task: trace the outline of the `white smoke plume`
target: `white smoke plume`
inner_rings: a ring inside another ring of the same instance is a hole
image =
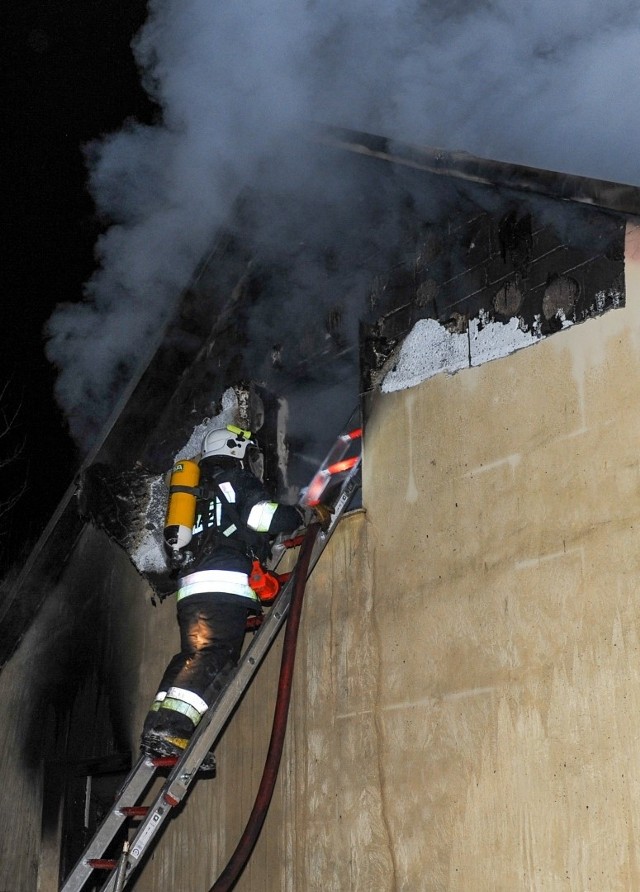
[[[114,222],[95,246],[98,265],[81,304],[59,306],[49,323],[48,357],[59,367],[58,395],[75,437],[85,448],[95,436],[118,391],[163,321],[240,191],[276,171],[280,182],[287,181],[288,166],[297,189],[314,180],[296,141],[289,156],[281,150],[288,132],[310,121],[363,130],[409,142],[471,152],[479,156],[640,185],[635,149],[640,136],[637,96],[640,83],[640,5],[634,0],[538,0],[534,3],[514,3],[510,0],[380,0],[376,3],[338,0],[149,0],[149,19],[132,46],[146,87],[162,108],[162,122],[152,127],[129,122],[122,130],[93,145],[88,153],[90,186],[98,210]]]

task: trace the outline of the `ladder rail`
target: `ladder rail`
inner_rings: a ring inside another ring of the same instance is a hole
[[[130,844],[124,888],[146,854],[150,844],[154,840],[173,810],[184,798],[206,755],[213,748],[233,711],[242,699],[287,617],[293,590],[295,575],[283,587],[270,611],[222,692],[202,718],[191,739],[189,746],[174,767]],[[358,467],[354,468],[346,480],[335,505],[328,530],[319,534],[310,560],[307,578],[311,575],[342,515],[360,485]],[[102,887],[101,892],[115,892],[115,872]]]
[[[141,755],[124,782],[111,809],[107,814],[71,872],[65,880],[60,892],[80,892],[94,870],[89,862],[102,856],[128,817],[122,810],[136,804],[149,784],[157,769],[150,757]]]
[[[294,588],[295,572],[283,586],[270,610],[238,664],[225,680],[225,686],[200,721],[184,754],[177,760],[161,760],[142,753],[119,790],[115,802],[60,888],[60,892],[81,892],[99,861],[111,861],[103,857],[127,819],[135,813],[143,819],[132,842],[127,841],[117,870],[113,870],[101,892],[121,892],[173,808],[184,798],[204,759],[217,742],[233,712],[243,697],[287,618]],[[318,504],[328,489],[331,515],[328,525],[317,537],[308,567],[307,578],[311,575],[338,522],[361,484],[360,475],[362,428],[347,428],[348,432],[340,435],[310,485],[301,494],[299,505],[307,508]],[[136,805],[146,791],[159,766],[174,765],[153,806],[147,809]],[[272,562],[276,566],[288,546],[281,543],[274,553]],[[354,448],[359,450],[358,454],[344,459]]]

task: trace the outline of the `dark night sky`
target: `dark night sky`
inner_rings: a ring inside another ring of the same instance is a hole
[[[86,177],[82,148],[88,141],[118,128],[128,116],[150,122],[155,112],[142,88],[128,44],[147,14],[143,0],[23,0],[4,5],[3,77],[5,89],[3,141],[4,198],[1,207],[4,282],[1,381],[10,381],[6,406],[9,411],[21,404],[16,435],[24,444],[21,460],[0,474],[0,486],[5,499],[27,477],[26,491],[11,516],[8,530],[0,541],[2,567],[38,537],[76,472],[79,459],[53,397],[55,371],[44,355],[43,327],[56,303],[81,299],[82,287],[94,268],[93,248],[101,227],[85,185]],[[14,445],[2,439],[3,455]]]

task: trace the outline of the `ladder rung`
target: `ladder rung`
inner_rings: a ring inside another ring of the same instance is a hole
[[[293,548],[297,547],[301,545],[304,539],[304,535],[299,535],[299,536],[287,539],[282,542],[283,547],[287,549]]]
[[[172,767],[177,764],[178,760],[178,756],[156,757],[151,757],[152,764],[156,767]]]
[[[119,861],[112,859],[88,859],[86,864],[93,869],[97,869],[114,870],[117,866]]]
[[[118,810],[121,814],[127,817],[139,817],[146,816],[149,810],[149,806],[129,806],[127,807],[122,807]]]

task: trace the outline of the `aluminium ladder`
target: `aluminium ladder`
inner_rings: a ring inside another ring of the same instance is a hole
[[[184,754],[177,758],[161,758],[142,754],[124,782],[109,813],[105,817],[77,863],[62,885],[59,892],[80,892],[95,869],[107,869],[111,872],[100,892],[122,892],[174,808],[184,799],[204,759],[216,743],[228,720],[250,684],[287,617],[295,580],[295,571],[281,589],[271,608],[239,662],[228,678],[225,687],[200,721]],[[312,572],[338,523],[360,486],[360,448],[361,428],[340,435],[325,461],[301,497],[300,504],[307,508],[319,502],[336,477],[341,479],[328,500],[332,513],[327,529],[318,535],[311,555],[307,579]],[[125,842],[123,853],[118,861],[103,858],[105,852],[129,818],[142,818],[133,840]],[[139,803],[159,768],[173,768],[153,804],[148,807]],[[287,545],[282,545],[274,558],[277,563]],[[344,458],[355,447],[357,454]]]

